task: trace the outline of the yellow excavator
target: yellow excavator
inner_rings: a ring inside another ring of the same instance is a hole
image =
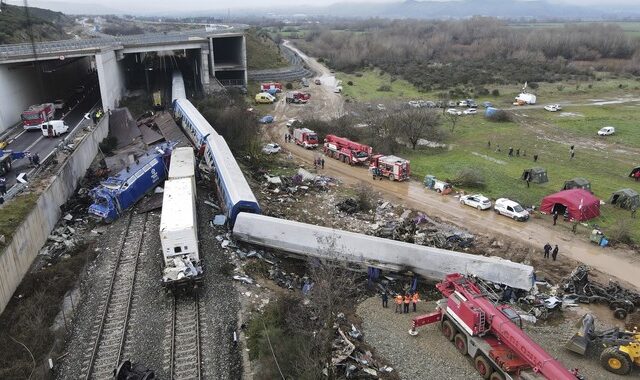
[[[576,334],[565,344],[565,348],[584,356],[588,350],[598,348],[604,348],[600,355],[600,363],[606,370],[619,375],[626,375],[630,373],[634,366],[640,366],[640,333],[636,331],[622,331],[618,328],[613,328],[602,331],[595,331],[595,320],[592,314],[585,314],[578,324],[579,328]]]

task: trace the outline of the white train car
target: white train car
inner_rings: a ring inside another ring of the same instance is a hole
[[[203,271],[199,252],[198,241],[195,176],[195,158],[192,148],[178,148],[172,152],[169,173],[169,179],[165,181],[161,219],[159,232],[164,262],[162,281],[163,286],[176,286],[186,284],[192,284],[202,281]]]
[[[187,99],[186,94],[184,82],[182,75],[180,71],[174,71],[172,78],[172,102],[178,99]]]
[[[191,147],[180,147],[174,149],[171,155],[170,167],[169,168],[168,179],[189,178],[192,180],[192,185],[195,195],[195,178],[196,162],[194,152]]]

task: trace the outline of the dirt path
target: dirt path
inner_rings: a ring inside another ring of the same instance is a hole
[[[373,181],[367,170],[362,167],[350,166],[330,158],[325,158],[326,164],[323,173],[340,179],[347,184],[367,183],[380,192],[385,198],[437,217],[473,231],[496,235],[528,244],[540,251],[546,242],[559,245],[560,254],[589,265],[591,267],[640,289],[640,276],[636,276],[640,256],[630,250],[616,249],[602,249],[588,242],[584,235],[573,235],[565,225],[552,226],[550,218],[533,219],[525,223],[520,223],[488,211],[481,212],[461,205],[454,196],[442,196],[425,188],[420,182],[414,180],[407,182]],[[284,143],[283,137],[286,131],[286,120],[293,117],[303,119],[314,116],[325,117],[336,114],[336,108],[342,113],[343,105],[341,96],[333,93],[331,87],[326,86],[323,81],[323,85],[309,88],[312,96],[309,105],[289,105],[282,100],[277,104],[275,113],[277,124],[266,128],[268,133],[273,140],[278,142],[296,158],[308,163],[323,153],[319,150],[311,151],[294,145]],[[324,78],[329,78],[328,69],[292,46],[288,46],[297,51],[310,67]]]

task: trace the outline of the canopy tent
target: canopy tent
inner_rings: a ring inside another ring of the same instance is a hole
[[[562,190],[577,189],[583,189],[589,191],[591,191],[591,186],[590,181],[584,178],[581,178],[577,177],[579,178],[574,178],[567,181],[565,181],[564,185]]]
[[[544,168],[538,167],[524,169],[521,179],[523,180],[539,184],[548,182],[547,172]]]
[[[541,212],[551,214],[556,212],[561,215],[567,214],[571,220],[583,221],[591,219],[600,216],[600,200],[593,195],[588,191],[581,189],[570,189],[561,191],[543,198],[540,208]]]
[[[609,201],[612,205],[616,205],[622,208],[629,209],[638,208],[640,205],[640,195],[635,191],[631,189],[627,188],[625,189],[621,189],[613,193]]]

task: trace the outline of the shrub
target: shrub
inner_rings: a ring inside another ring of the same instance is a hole
[[[539,88],[539,84],[536,82],[528,82],[528,87],[534,90]]]
[[[376,195],[373,190],[371,186],[366,184],[361,183],[355,187],[355,191],[356,199],[358,203],[358,207],[360,211],[366,212],[373,209],[376,202]]]
[[[485,181],[484,174],[478,168],[466,167],[461,169],[451,181],[451,183],[455,186],[470,188],[485,188]]]
[[[491,93],[492,95],[492,96],[496,97],[500,96],[500,93],[498,89],[494,89],[494,91],[493,89]]]
[[[353,86],[353,81],[349,81],[348,80],[347,85],[352,86]]]
[[[486,116],[487,119],[494,122],[508,122],[512,120],[511,114],[503,110],[497,110],[497,111],[491,114],[487,115]]]
[[[629,219],[618,219],[608,230],[607,236],[612,243],[633,244],[634,242],[632,236],[633,222]]]
[[[285,85],[285,88],[289,90],[293,89],[293,84],[291,82],[287,82]]]
[[[378,90],[376,91],[383,92],[391,92],[392,90],[390,85],[382,85],[376,89]]]
[[[108,134],[108,135],[103,141],[99,143],[99,147],[103,154],[107,155],[111,155],[114,149],[115,150],[116,149],[118,141],[117,137],[113,136],[112,134]]]

